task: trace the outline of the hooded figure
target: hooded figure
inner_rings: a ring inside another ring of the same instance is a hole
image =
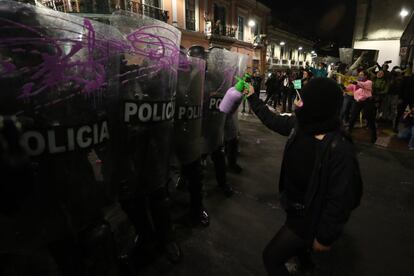
[[[290,275],[284,264],[292,257],[298,256],[303,266],[310,263],[309,253],[311,249],[318,252],[329,251],[334,242],[339,238],[352,210],[358,206],[362,193],[362,184],[354,147],[351,139],[340,130],[340,121],[339,117],[342,100],[342,91],[335,81],[325,78],[317,78],[309,81],[295,101],[296,109],[296,116],[281,116],[270,111],[260,99],[250,96],[255,92],[252,88],[246,93],[252,109],[262,122],[270,129],[284,136],[289,136],[285,150],[282,164],[279,185],[279,190],[282,205],[286,213],[286,222],[265,249],[263,255],[265,266],[269,275]]]
[[[300,108],[296,108],[295,111],[299,127],[304,131],[310,134],[321,134],[337,130],[340,126],[339,113],[342,103],[342,91],[338,85],[333,81],[325,81],[320,79],[316,79],[313,81],[308,81],[308,85],[305,85],[300,94],[303,104]]]

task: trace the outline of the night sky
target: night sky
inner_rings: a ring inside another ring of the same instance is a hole
[[[319,53],[336,54],[339,47],[351,47],[352,41],[356,8],[356,0],[310,0],[306,1],[300,0],[285,0],[281,1],[263,0],[258,0],[271,8],[274,20],[282,22],[298,34],[305,36],[317,42],[316,47]]]

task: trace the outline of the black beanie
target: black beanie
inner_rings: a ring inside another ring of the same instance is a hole
[[[337,130],[341,127],[340,118],[340,111],[342,106],[343,94],[342,90],[334,80],[327,78],[314,78],[307,83],[303,88],[300,94],[303,102],[303,106],[296,109],[295,113],[298,120],[299,129],[305,132],[313,135],[322,134]]]

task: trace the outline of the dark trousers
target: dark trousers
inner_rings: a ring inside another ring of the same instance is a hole
[[[66,276],[81,275],[86,275],[84,266],[83,265],[83,261],[81,255],[81,249],[78,243],[76,242],[74,237],[69,237],[66,239],[54,242],[48,245],[48,248],[55,261],[57,265],[61,271],[62,275]]]
[[[351,132],[354,127],[355,122],[358,120],[360,112],[363,111],[363,114],[367,122],[368,127],[371,131],[371,141],[374,143],[377,137],[376,131],[376,124],[375,120],[376,114],[376,107],[374,102],[371,98],[366,100],[361,102],[356,102],[354,103],[351,111],[351,115],[349,123],[349,129]]]
[[[285,225],[280,229],[272,240],[268,244],[265,248],[263,254],[263,259],[266,270],[269,276],[284,276],[291,275],[286,268],[285,265],[286,262],[293,257],[298,257],[301,259],[306,259],[309,255],[308,250],[310,247],[309,243],[299,237],[293,232]]]
[[[213,152],[212,151],[211,158],[214,164],[215,171],[217,183],[221,186],[226,185],[226,166],[224,149],[223,147],[219,147],[218,149]]]
[[[172,227],[172,223],[169,211],[169,206],[167,196],[166,188],[161,188],[148,195],[137,195],[136,197],[126,200],[120,201],[121,206],[131,221],[135,228],[137,233],[141,237],[140,241],[147,243],[150,241],[158,241],[162,246],[175,239]]]
[[[264,103],[267,104],[270,100],[273,101],[273,108],[275,108],[275,110],[277,105],[280,101],[279,97],[277,93],[268,93],[266,99]]]
[[[229,167],[237,164],[238,150],[239,141],[238,138],[234,138],[234,139],[227,141],[225,146],[226,150],[227,158]]]
[[[405,100],[400,100],[400,102],[397,107],[397,114],[396,118],[394,122],[394,128],[397,129],[398,127],[398,125],[402,117],[407,106],[411,107],[410,108],[410,109],[414,107],[414,102],[409,101]]]
[[[183,165],[181,173],[184,178],[188,184],[188,188],[190,195],[190,204],[192,213],[197,214],[201,211],[203,207],[202,196],[202,187],[203,177],[201,163],[201,159],[197,159],[197,160],[189,164]]]
[[[350,119],[350,115],[352,108],[353,104],[355,101],[353,97],[353,96],[348,95],[344,95],[342,108],[341,111],[341,120],[346,123],[348,123]]]
[[[272,93],[267,93],[267,96],[264,102],[266,105],[269,101],[270,100],[274,98],[274,94]]]
[[[83,275],[88,276],[100,276],[111,275],[117,271],[117,265],[115,243],[109,223],[102,221],[91,225],[86,229],[76,235],[76,237],[68,237],[65,239],[53,242],[48,245],[48,248],[57,265],[61,271],[62,275],[67,276]]]
[[[257,86],[257,85],[254,86],[255,95],[257,95],[257,97],[261,98],[260,97],[260,85]]]
[[[283,92],[282,99],[282,112],[292,112],[292,107],[294,96],[295,96],[294,91],[290,88],[285,88]]]

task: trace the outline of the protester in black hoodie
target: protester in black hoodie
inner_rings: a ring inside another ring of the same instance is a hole
[[[401,86],[401,88],[399,96],[399,101],[397,109],[397,115],[394,124],[394,128],[397,132],[398,130],[398,125],[408,105],[409,106],[411,110],[414,106],[414,76],[411,71],[408,71],[403,78]]]
[[[281,116],[271,112],[259,98],[250,96],[254,93],[252,87],[248,93],[248,99],[253,110],[259,118],[268,128],[285,136],[289,136],[284,154],[279,185],[280,198],[287,215],[286,222],[266,247],[263,253],[264,264],[269,275],[290,275],[285,266],[285,262],[294,256],[305,257],[312,249],[317,252],[329,251],[332,245],[339,237],[353,209],[359,205],[362,192],[362,182],[353,144],[350,138],[341,132],[339,117],[342,99],[342,91],[335,81],[325,78],[317,78],[309,81],[295,101],[296,108],[295,112],[296,116]]]
[[[266,92],[267,96],[265,102],[266,105],[270,100],[273,100],[273,108],[276,109],[278,98],[277,98],[279,93],[280,94],[278,90],[280,85],[279,81],[274,73],[272,73],[268,79],[265,84],[266,86]]]

